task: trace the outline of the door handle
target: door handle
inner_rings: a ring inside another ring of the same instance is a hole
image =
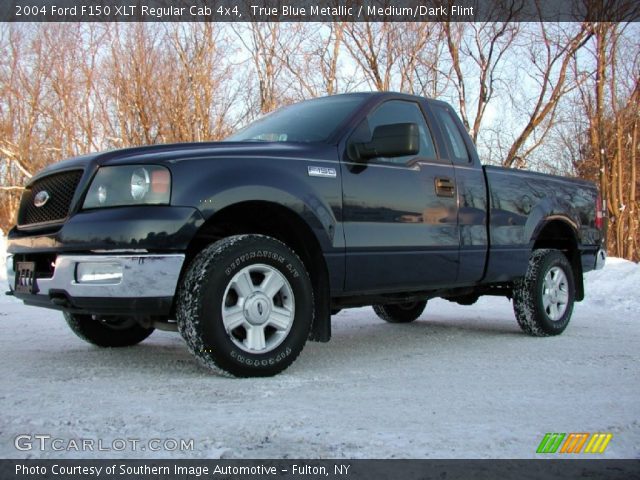
[[[436,195],[442,197],[454,197],[455,191],[455,184],[453,180],[447,177],[435,177],[435,187]]]

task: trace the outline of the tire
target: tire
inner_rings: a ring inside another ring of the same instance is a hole
[[[373,305],[373,309],[377,316],[383,320],[390,323],[410,323],[420,317],[426,307],[427,301],[417,301],[415,302],[411,302],[399,304],[377,305]]]
[[[284,244],[272,238],[259,235],[240,235],[226,238],[207,247],[196,256],[189,266],[180,285],[177,301],[176,314],[179,332],[185,340],[191,353],[207,368],[238,377],[257,377],[272,376],[286,369],[298,357],[306,342],[313,322],[314,306],[312,285],[303,263],[293,251]]]
[[[146,328],[140,325],[133,317],[115,316],[109,316],[97,317],[87,314],[74,314],[63,312],[64,317],[71,330],[80,338],[89,343],[102,347],[125,347],[135,345],[146,339],[155,330],[152,328]]]
[[[531,335],[540,337],[545,336],[559,335],[565,330],[570,320],[574,306],[575,294],[574,278],[572,268],[566,256],[557,250],[545,249],[533,251],[525,276],[514,284],[513,305],[516,318],[523,331]]]

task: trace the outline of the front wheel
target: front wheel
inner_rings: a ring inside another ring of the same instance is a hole
[[[131,346],[140,343],[150,335],[155,330],[152,328],[147,328],[140,325],[134,317],[122,316],[98,316],[86,314],[72,314],[64,311],[64,317],[71,330],[80,338],[89,343],[102,347],[122,347]]]
[[[176,315],[179,330],[190,350],[206,367],[240,377],[272,376],[287,368],[297,357],[305,345],[312,324],[314,308],[312,286],[304,265],[295,253],[284,244],[272,238],[259,235],[240,235],[226,238],[211,245],[198,254],[187,269],[178,294]]]
[[[559,335],[566,329],[572,314],[575,296],[575,288],[573,272],[570,263],[564,254],[557,250],[541,249],[533,252],[525,276],[514,285],[513,298],[514,310],[518,323],[524,332],[534,336],[546,336]]]
[[[413,321],[420,317],[426,307],[427,301],[416,301],[414,302],[410,302],[397,304],[377,305],[373,305],[373,309],[379,318],[390,323],[408,323]]]

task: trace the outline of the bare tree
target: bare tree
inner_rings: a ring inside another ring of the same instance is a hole
[[[165,82],[163,92],[165,117],[169,119],[163,130],[163,141],[199,141],[220,139],[227,135],[231,128],[229,117],[230,108],[237,94],[230,82],[232,74],[231,64],[226,60],[231,48],[222,28],[212,22],[201,24],[172,24],[167,33],[168,42],[171,46],[170,52],[175,53],[165,60],[173,67],[173,80],[171,84]]]
[[[101,89],[109,94],[107,137],[117,147],[132,145],[152,144],[160,141],[161,130],[158,121],[162,107],[162,98],[158,93],[161,89],[161,84],[173,80],[164,76],[172,73],[171,69],[166,67],[164,54],[159,42],[159,33],[153,24],[136,23],[138,24],[110,24],[109,40],[110,46],[109,56],[104,65],[106,74],[102,79]]]
[[[399,48],[400,44],[399,37],[399,31],[404,25],[391,22],[365,22],[354,22],[347,24],[346,31],[348,39],[344,44],[374,90],[383,91],[391,90],[394,72],[399,60],[400,55]]]
[[[16,27],[12,25],[0,31],[0,47],[3,53],[0,58],[0,86],[2,94],[0,98],[0,193],[2,200],[0,211],[0,220],[2,228],[11,225],[23,186],[33,173],[46,164],[47,140],[42,121],[42,103],[46,94],[46,85],[50,67],[50,63],[38,37],[38,28]]]
[[[329,33],[325,42],[321,42],[316,54],[322,76],[324,91],[329,95],[337,94],[340,90],[338,72],[339,59],[341,48],[343,43],[346,22],[332,22],[329,26]]]
[[[566,94],[576,88],[579,78],[568,78],[568,71],[575,54],[583,47],[592,35],[588,25],[584,23],[580,24],[574,31],[567,32],[567,28],[561,24],[550,25],[541,21],[538,25],[538,32],[530,32],[529,39],[524,48],[530,53],[526,81],[537,87],[537,93],[531,107],[526,107],[526,123],[514,139],[503,161],[503,165],[509,167],[514,165],[516,158],[526,159],[529,154],[541,144],[553,123],[559,103]],[[541,128],[542,131],[531,144],[527,144],[536,130]]]
[[[579,91],[588,125],[587,153],[578,166],[582,176],[599,181],[601,193],[605,201],[609,220],[608,247],[612,254],[635,260],[640,259],[640,230],[638,214],[638,192],[640,180],[638,176],[639,151],[638,132],[640,125],[640,55],[637,42],[624,34],[628,24],[597,23],[590,25],[594,39],[591,51],[595,66],[587,81]]]
[[[282,104],[282,96],[286,89],[282,84],[284,65],[281,59],[288,56],[288,50],[296,45],[295,39],[290,38],[291,32],[287,30],[286,25],[278,22],[255,22],[241,27],[235,29],[238,38],[249,55],[254,68],[253,71],[256,77],[259,100],[258,107],[258,113],[262,114],[270,112]],[[286,46],[286,50],[282,51],[281,46]]]
[[[443,27],[451,63],[461,119],[474,141],[477,141],[478,135],[487,106],[494,96],[497,84],[500,80],[499,73],[504,66],[505,55],[511,48],[519,32],[519,24],[507,22],[486,22],[478,24],[444,22]],[[469,89],[477,93],[475,113],[471,117],[469,101]],[[464,74],[465,64],[469,64],[470,74]]]
[[[403,92],[433,96],[440,90],[438,65],[441,58],[442,50],[440,41],[442,37],[439,25],[434,23],[368,22],[353,22],[346,25],[345,45],[352,58],[371,89],[381,91],[398,90]]]
[[[348,87],[350,80],[341,76],[339,71],[341,52],[343,46],[346,22],[335,21],[327,24],[317,23],[305,23],[295,24],[293,28],[298,39],[296,49],[291,49],[284,45],[280,44],[281,60],[293,80],[290,87],[297,92],[298,98],[307,98],[325,95],[332,95],[344,90],[340,86]]]
[[[414,64],[412,67],[414,70],[411,83],[412,85],[410,91],[415,94],[433,98],[440,97],[449,87],[452,75],[450,71],[443,71],[445,61],[444,57],[447,50],[446,31],[444,27],[438,23],[416,23],[415,28],[422,30],[418,38],[423,40],[414,43],[421,46],[416,51]]]

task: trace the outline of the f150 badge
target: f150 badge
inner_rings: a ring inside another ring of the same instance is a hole
[[[323,167],[312,166],[308,166],[308,175],[312,177],[319,177],[336,178],[337,174],[335,168]]]

